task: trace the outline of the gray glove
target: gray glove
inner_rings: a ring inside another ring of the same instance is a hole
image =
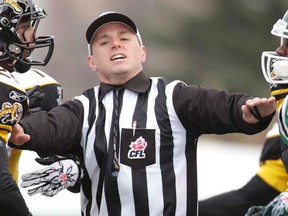
[[[282,192],[281,194],[276,197],[266,206],[252,206],[245,215],[246,216],[287,216],[288,214],[288,192]]]
[[[29,108],[34,107],[34,104],[39,101],[43,99],[45,94],[44,93],[40,93],[39,90],[40,86],[38,85],[37,85],[32,88],[26,91],[27,95],[29,99]]]
[[[48,165],[48,167],[25,174],[21,176],[22,181],[19,185],[23,188],[37,186],[28,190],[28,194],[31,196],[40,192],[42,195],[51,197],[55,195],[62,190],[75,185],[75,184],[79,179],[81,175],[81,170],[79,165],[76,160],[59,156],[52,156],[44,159],[36,158],[37,162],[43,165]]]
[[[246,216],[262,216],[262,214],[265,209],[265,207],[263,206],[253,206],[251,207],[250,207],[245,215]]]

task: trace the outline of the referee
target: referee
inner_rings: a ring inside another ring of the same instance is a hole
[[[20,148],[37,151],[52,151],[56,154],[74,152],[84,161],[84,173],[81,185],[81,214],[87,216],[107,215],[112,216],[148,216],[164,216],[185,215],[196,216],[198,211],[197,196],[197,175],[196,154],[198,137],[203,134],[217,134],[234,133],[255,134],[267,128],[275,112],[275,98],[257,98],[241,93],[228,93],[223,90],[210,89],[199,85],[188,85],[180,81],[169,81],[163,78],[146,76],[142,66],[146,59],[146,51],[136,25],[130,18],[123,14],[115,12],[106,12],[95,19],[87,29],[86,36],[89,47],[88,63],[91,69],[97,72],[100,80],[100,84],[83,92],[83,94],[53,109],[49,112],[37,112],[25,117],[19,124],[14,127],[10,140]],[[206,160],[209,164],[214,162]]]

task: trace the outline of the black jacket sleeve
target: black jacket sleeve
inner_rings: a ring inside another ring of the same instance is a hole
[[[245,121],[242,116],[241,106],[245,103],[247,99],[254,98],[250,96],[242,93],[236,93],[230,94],[223,90],[218,90],[197,85],[187,86],[181,83],[176,86],[173,93],[173,101],[176,112],[180,120],[186,129],[193,135],[197,137],[203,134],[216,134],[235,133],[256,134],[267,128],[272,119],[274,114],[268,117],[261,119],[257,124],[250,124]]]
[[[54,108],[48,112],[44,111],[36,112],[29,115],[20,120],[19,124],[23,127],[24,131],[31,136],[30,141],[23,145],[17,148],[28,150],[39,151],[45,153],[54,154],[75,153],[80,144],[81,138],[83,119],[84,112],[82,103],[76,99],[72,101],[68,101],[59,106]],[[14,145],[11,147],[15,147]]]
[[[3,216],[9,216],[13,215],[22,216],[32,216],[32,215],[29,211],[29,210],[16,183],[9,172],[8,163],[8,157],[6,147],[6,146],[1,140],[0,147],[0,215]]]

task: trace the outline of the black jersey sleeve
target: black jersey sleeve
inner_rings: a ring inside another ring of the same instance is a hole
[[[184,84],[178,84],[175,88],[173,94],[173,102],[177,115],[184,126],[192,135],[199,136],[202,134],[214,134],[237,133],[254,134],[262,131],[268,126],[273,117],[273,115],[264,118],[256,124],[250,124],[245,121],[242,116],[241,106],[249,99],[253,97],[243,93],[229,93],[223,90],[219,90],[198,85],[187,86]]]
[[[22,146],[16,148],[36,151],[43,153],[49,152],[49,154],[53,154],[74,153],[79,146],[81,139],[82,128],[83,118],[84,112],[82,103],[76,99],[75,100],[66,102],[61,105],[54,108],[48,112],[44,111],[35,112],[27,116],[20,120],[19,124],[24,128],[25,132],[31,136],[30,141]],[[15,147],[11,142],[12,147]]]

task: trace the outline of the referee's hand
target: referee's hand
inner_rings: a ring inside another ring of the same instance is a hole
[[[16,145],[19,146],[23,145],[24,144],[30,140],[30,136],[27,134],[25,134],[23,128],[18,124],[16,124],[13,128],[12,132],[11,130],[11,135],[9,139],[9,142],[11,142]]]
[[[251,99],[247,100],[245,104],[241,107],[243,115],[243,119],[248,123],[252,124],[256,123],[262,118],[268,117],[270,115],[274,113],[275,113],[276,109],[275,97],[272,96],[268,98],[258,98],[258,97]],[[258,117],[253,114],[255,113],[250,111],[257,109],[259,117]]]

